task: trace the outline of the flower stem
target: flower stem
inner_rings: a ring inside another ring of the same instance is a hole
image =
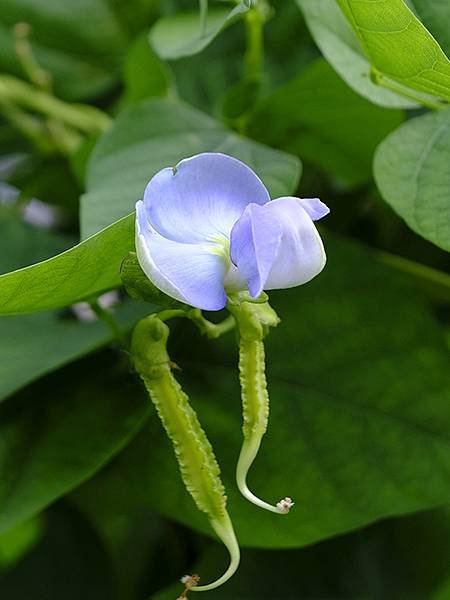
[[[141,377],[166,431],[172,442],[184,484],[200,510],[206,513],[213,529],[226,546],[230,554],[230,563],[225,573],[213,583],[203,586],[189,586],[191,591],[205,591],[220,586],[232,576],[238,567],[240,556],[239,548],[230,518],[226,509],[226,497],[224,488],[220,478],[220,470],[210,443],[187,397],[174,377],[171,370],[171,362],[167,352],[168,326],[155,314],[140,321],[133,332],[131,352],[134,367]]]
[[[200,24],[201,36],[203,37],[206,33],[207,20],[208,8],[208,0],[199,0],[200,16]]]
[[[255,6],[249,9],[245,16],[247,47],[244,59],[246,67],[246,75],[249,79],[260,80],[262,76],[264,59],[264,45],[263,28],[266,17],[266,6],[262,3],[258,2]]]
[[[81,104],[70,104],[59,99],[47,92],[36,88],[32,85],[13,76],[2,74],[0,78],[0,101],[4,100],[37,112],[49,117],[53,117],[78,130],[85,133],[99,133],[105,131],[110,125],[111,121],[108,115],[97,108]]]

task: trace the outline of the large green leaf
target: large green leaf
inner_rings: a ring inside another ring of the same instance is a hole
[[[57,94],[72,100],[82,99],[105,91],[113,85],[118,71],[120,56],[124,48],[125,38],[107,4],[104,0],[59,0],[55,3],[44,0],[3,0],[0,18],[0,68],[18,75],[23,75],[14,47],[12,28],[16,23],[23,22],[30,24],[32,29],[30,38],[33,50],[40,65],[51,73]]]
[[[207,13],[205,21],[201,19],[198,11],[175,13],[161,17],[152,28],[150,34],[150,40],[156,52],[164,59],[172,60],[195,54],[202,51],[223,29],[242,16],[249,10],[245,2],[239,2],[234,8],[210,8]]]
[[[108,353],[101,361],[92,361],[72,366],[36,384],[30,389],[0,406],[0,531],[4,531],[39,511],[55,499],[85,480],[115,455],[135,434],[147,417],[149,406],[117,365]]]
[[[324,56],[348,85],[358,93],[372,102],[381,106],[410,108],[414,106],[413,103],[391,91],[380,87],[372,82],[370,78],[370,64],[361,49],[356,36],[336,3],[336,0],[296,0],[302,11],[311,33]]]
[[[377,149],[374,162],[375,179],[384,198],[414,231],[446,250],[450,250],[450,205],[449,201],[450,179],[450,109],[428,114],[409,120],[384,140]]]
[[[18,389],[39,377],[109,342],[113,334],[103,322],[89,322],[81,323],[72,316],[52,313],[45,313],[40,315],[8,317],[0,318],[0,401]],[[40,230],[25,224],[16,219],[0,215],[0,272],[19,267],[30,262],[34,259],[43,259],[61,249],[67,244],[67,240],[47,231]],[[115,308],[115,318],[124,330],[130,328],[139,317],[151,311],[151,307],[131,302],[127,302]]]
[[[66,364],[111,342],[113,335],[109,328],[103,322],[99,321],[81,323],[74,318],[53,313],[44,313],[37,315],[24,315],[12,317],[4,317],[0,319],[0,401],[25,385],[42,376]],[[153,311],[151,306],[128,301],[114,310],[114,316],[123,332],[129,330],[139,318]]]
[[[354,184],[363,182],[371,178],[372,170],[372,158],[376,147],[385,136],[402,122],[402,111],[385,109],[372,104],[354,92],[339,77],[323,59],[319,59],[303,71],[294,79],[279,88],[264,101],[253,115],[249,128],[251,134],[262,141],[298,155],[304,160],[311,161],[334,175],[337,179]]]
[[[76,246],[52,258],[28,267],[0,276],[0,314],[16,314],[48,310],[68,305],[120,285],[120,265],[123,258],[128,252],[134,249],[134,218],[129,216]]]
[[[172,340],[172,357],[183,369],[180,377],[212,442],[221,465],[231,513],[241,544],[264,547],[297,547],[357,528],[387,516],[403,514],[447,503],[450,460],[450,423],[448,351],[436,321],[415,299],[414,293],[399,277],[398,273],[376,262],[367,251],[327,236],[325,240],[329,262],[323,273],[311,283],[294,290],[271,294],[282,324],[267,337],[268,380],[271,397],[271,415],[268,433],[249,478],[250,487],[263,498],[273,502],[288,494],[297,502],[287,518],[256,509],[238,495],[233,475],[241,440],[241,423],[236,348],[234,335],[209,344],[194,338],[192,333],[179,334]],[[170,445],[156,417],[115,462],[108,475],[122,482],[140,502],[192,527],[209,532],[208,525],[181,484]],[[187,335],[191,336],[189,346],[179,341]]]
[[[450,55],[450,3],[446,0],[414,0],[413,4],[421,20],[434,36],[448,56]]]
[[[336,0],[355,31],[370,62],[381,74],[407,87],[450,101],[450,62],[438,43],[408,7],[403,0]]]
[[[88,192],[82,199],[81,225],[83,236],[89,235],[131,212],[137,200],[141,198],[147,182],[159,169],[175,164],[184,158],[205,151],[223,152],[239,158],[251,166],[263,180],[273,197],[291,194],[295,191],[300,173],[300,164],[297,158],[261,145],[233,133],[217,121],[184,104],[155,99],[143,102],[127,109],[117,118],[113,126],[102,138],[94,150],[88,170],[87,182]]]

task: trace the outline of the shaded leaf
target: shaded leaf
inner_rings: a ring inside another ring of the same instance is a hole
[[[242,16],[248,11],[247,3],[242,1],[232,8],[209,8],[206,16],[205,23],[202,22],[198,11],[175,13],[161,17],[150,30],[150,41],[158,55],[165,59],[173,60],[201,52],[223,29]]]
[[[291,152],[331,173],[339,180],[352,184],[357,184],[372,178],[372,157],[376,147],[387,134],[400,124],[403,118],[402,112],[398,110],[388,110],[377,106],[364,99],[347,86],[324,60],[319,59],[304,70],[294,79],[279,88],[263,101],[252,117],[249,127],[250,134],[264,142]]]
[[[172,75],[168,67],[155,54],[150,45],[146,35],[141,35],[131,46],[127,54],[124,65],[124,75],[125,91],[123,101],[125,103],[137,102],[146,98],[157,96],[163,97],[168,95],[173,85]]]
[[[149,406],[127,377],[115,367],[117,363],[107,353],[101,361],[86,362],[67,368],[34,386],[0,407],[0,531],[4,531],[35,514],[50,503],[91,476],[123,448],[136,433],[147,417]]]
[[[450,205],[449,201],[450,179],[450,109],[431,113],[409,120],[385,139],[377,149],[374,162],[374,173],[377,184],[384,198],[415,232],[446,250],[450,250]]]

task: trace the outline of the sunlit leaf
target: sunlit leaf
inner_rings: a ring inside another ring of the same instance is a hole
[[[381,106],[407,108],[415,106],[412,102],[396,94],[373,83],[370,77],[370,65],[361,48],[357,38],[335,0],[296,0],[302,11],[311,33],[324,56],[346,83],[358,93],[372,102]]]
[[[373,66],[383,75],[407,87],[440,97],[450,102],[450,62],[437,42],[402,0],[336,0],[356,33],[366,55]]]

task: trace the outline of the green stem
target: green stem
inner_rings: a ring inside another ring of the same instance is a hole
[[[91,106],[79,104],[69,104],[59,99],[44,91],[36,89],[33,85],[27,83],[15,77],[4,74],[0,76],[0,100],[4,100],[27,108],[42,114],[62,121],[66,124],[85,133],[95,133],[105,131],[110,125],[111,121],[108,115],[102,111]]]
[[[208,8],[208,0],[199,0],[200,10],[200,22],[201,36],[203,37],[206,33],[207,20]]]
[[[246,76],[251,79],[260,80],[262,76],[264,57],[264,48],[263,29],[265,18],[263,8],[258,5],[248,10],[245,16],[247,47],[244,59],[246,66]]]
[[[377,254],[383,262],[396,269],[414,277],[425,287],[439,300],[450,301],[450,277],[448,274],[433,268],[399,256],[382,251],[377,251]]]
[[[170,329],[155,314],[140,321],[133,332],[131,351],[134,367],[141,377],[153,402],[164,427],[173,444],[181,475],[184,483],[199,509],[207,514],[211,525],[230,553],[230,564],[225,573],[218,579],[209,585],[190,587],[192,591],[206,591],[219,586],[231,577],[237,569],[240,558],[239,548],[230,518],[226,509],[226,497],[224,488],[220,478],[220,470],[210,443],[187,397],[174,377],[171,370],[171,363],[167,350],[167,341]]]
[[[32,83],[45,91],[51,92],[51,87],[52,78],[49,72],[41,68],[37,61],[30,43],[29,38],[31,31],[31,26],[27,23],[18,23],[14,26],[13,31],[15,38],[14,46],[16,54],[25,73]]]
[[[100,306],[97,300],[94,300],[89,303],[92,309],[99,319],[103,321],[110,329],[114,336],[114,337],[124,348],[128,347],[127,341],[125,336],[114,317],[109,311]]]
[[[200,310],[201,309],[193,309],[189,311],[184,315],[188,318],[199,328],[200,332],[210,339],[214,339],[218,338],[232,330],[235,326],[235,321],[234,316],[230,315],[220,323],[215,324],[204,318]]]
[[[392,91],[424,106],[432,110],[439,110],[448,108],[449,104],[444,102],[434,101],[419,94],[417,94],[412,90],[394,82],[386,77],[384,74],[372,67],[370,74],[371,79],[374,83]]]

